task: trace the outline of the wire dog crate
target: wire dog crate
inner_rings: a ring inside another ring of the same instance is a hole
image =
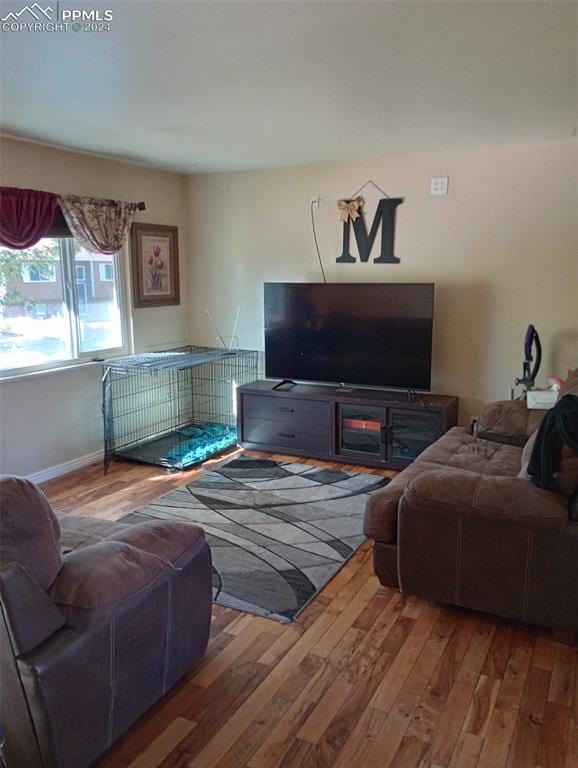
[[[109,360],[104,364],[103,387],[104,446],[104,470],[106,474],[111,460],[115,457],[181,470],[198,463],[237,443],[236,414],[236,386],[251,382],[258,377],[258,352],[250,350],[232,350],[193,346],[186,346],[166,351],[141,354]]]

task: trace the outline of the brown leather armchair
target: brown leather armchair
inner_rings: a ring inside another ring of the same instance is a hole
[[[365,534],[373,540],[374,567],[381,583],[432,600],[449,603],[572,632],[578,632],[578,458],[564,448],[554,492],[534,487],[526,473],[534,438],[544,412],[528,411],[525,402],[511,401],[489,405],[482,416],[477,436],[460,427],[452,428],[382,490],[370,497],[365,514]],[[578,370],[570,375],[562,394],[578,394]]]
[[[208,640],[211,611],[211,557],[202,529],[187,523],[156,521],[132,526],[69,516],[57,518],[45,496],[30,482],[13,476],[0,478],[0,667],[1,681],[0,720],[4,728],[7,768],[84,768],[97,758],[204,654]]]

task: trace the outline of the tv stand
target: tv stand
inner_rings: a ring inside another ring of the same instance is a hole
[[[273,390],[280,390],[284,385],[288,384],[295,387],[296,383],[292,380],[288,379],[284,379],[272,387]]]
[[[287,381],[276,383],[267,379],[238,387],[238,440],[243,447],[266,452],[282,453],[400,470],[410,463],[427,447],[457,422],[458,397],[423,393],[409,400],[407,392],[367,389],[349,389],[341,387],[292,383],[291,390],[278,389]]]
[[[336,389],[338,393],[350,394],[356,391],[355,390],[355,389],[343,383],[340,383]]]

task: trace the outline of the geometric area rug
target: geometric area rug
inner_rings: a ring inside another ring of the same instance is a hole
[[[343,565],[363,541],[363,516],[368,496],[388,484],[389,478],[361,473],[353,473],[290,462],[285,463],[241,457],[237,458],[122,518],[121,523],[136,523],[155,518],[180,520],[198,523],[204,530],[212,552],[214,601],[222,605],[283,622],[290,622]]]

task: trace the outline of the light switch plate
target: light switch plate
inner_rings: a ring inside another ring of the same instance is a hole
[[[431,177],[430,195],[448,195],[449,177],[445,176],[443,177]]]

